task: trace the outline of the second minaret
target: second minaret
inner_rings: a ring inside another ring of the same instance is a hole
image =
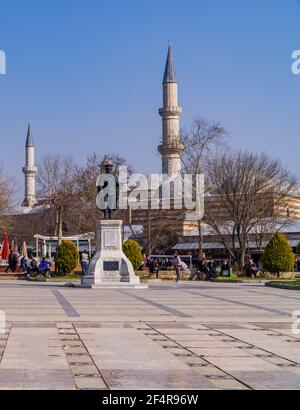
[[[31,124],[29,124],[28,129],[25,149],[26,153],[25,158],[26,163],[24,168],[23,166],[23,171],[25,178],[25,197],[22,206],[32,208],[37,204],[35,183],[36,181],[37,168],[35,165],[35,148],[33,142],[32,134],[31,129]]]
[[[162,173],[174,177],[181,175],[181,158],[184,148],[180,140],[180,117],[182,113],[182,109],[178,104],[178,84],[173,59],[171,45],[169,45],[168,55],[163,82],[163,107],[159,111],[162,118],[163,125],[162,136],[163,134],[162,143],[158,148],[162,158]]]

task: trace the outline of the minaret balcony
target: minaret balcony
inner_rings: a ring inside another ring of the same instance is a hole
[[[37,172],[37,167],[35,166],[25,166],[27,167],[23,167],[22,170],[24,174],[31,174],[35,175]]]
[[[163,144],[158,147],[158,149],[160,153],[162,156],[177,155],[182,155],[184,151],[185,146],[178,141],[174,141],[174,142],[167,144]]]
[[[171,107],[166,107],[162,108],[159,110],[159,114],[163,117],[169,117],[167,116],[173,117],[171,116],[177,117],[181,115],[182,113],[182,108],[178,106],[173,106],[175,107],[169,106]]]

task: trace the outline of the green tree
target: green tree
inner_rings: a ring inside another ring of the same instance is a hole
[[[293,270],[295,263],[295,256],[289,243],[284,235],[280,232],[276,232],[270,241],[266,248],[262,258],[263,265],[266,270],[279,276],[280,276],[280,273],[286,272],[290,272]]]
[[[297,254],[300,254],[300,241],[297,247],[297,251],[296,249]]]
[[[73,273],[79,261],[79,254],[76,245],[71,241],[62,241],[61,245],[57,248],[57,254],[55,258],[56,267],[58,271],[59,272],[65,274]]]
[[[135,241],[131,240],[127,240],[123,245],[123,249],[124,253],[131,262],[133,266],[135,271],[139,269],[143,261],[143,258],[141,250],[139,244]]]

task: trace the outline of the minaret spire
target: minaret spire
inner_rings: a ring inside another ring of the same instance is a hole
[[[169,83],[177,83],[177,80],[175,68],[173,59],[173,55],[172,50],[171,41],[169,41],[168,54],[167,59],[164,76],[163,82],[164,84]]]
[[[168,52],[164,75],[163,82],[163,107],[159,111],[162,118],[163,126],[163,140],[158,149],[162,157],[162,173],[174,177],[181,175],[181,158],[184,148],[180,140],[180,117],[182,113],[182,109],[178,104],[178,85],[173,56],[171,43],[169,42]]]
[[[27,133],[25,149],[25,167],[23,167],[23,171],[25,178],[25,197],[22,206],[32,208],[37,204],[36,196],[35,183],[37,171],[35,164],[35,149],[32,136],[31,123],[29,122]]]
[[[26,149],[28,147],[34,147],[32,135],[31,126],[31,122],[29,122],[26,141],[26,147],[25,145]]]

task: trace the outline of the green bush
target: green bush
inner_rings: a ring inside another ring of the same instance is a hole
[[[262,258],[264,269],[272,273],[279,275],[280,273],[289,272],[293,271],[295,263],[295,256],[289,243],[284,235],[280,232],[276,232],[270,241],[266,248]]]
[[[298,255],[299,253],[300,255],[300,241],[297,247],[297,251],[296,249]]]
[[[143,258],[141,250],[139,244],[135,241],[131,240],[127,240],[123,245],[123,249],[124,253],[131,262],[133,266],[135,271],[139,269],[143,261]]]
[[[71,241],[62,241],[61,245],[57,248],[57,253],[55,259],[56,268],[59,273],[68,274],[73,273],[79,261],[79,254],[76,245]]]

